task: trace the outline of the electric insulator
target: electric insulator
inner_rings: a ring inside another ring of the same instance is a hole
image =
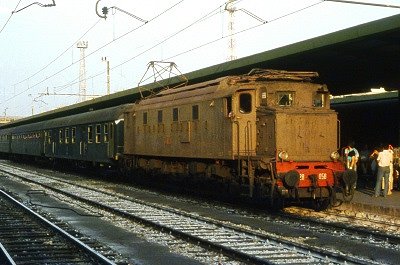
[[[108,8],[107,7],[103,7],[102,10],[103,15],[107,15],[108,13]]]

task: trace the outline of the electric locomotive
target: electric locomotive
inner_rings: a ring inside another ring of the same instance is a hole
[[[161,175],[185,179],[194,182],[217,183],[232,195],[264,200],[268,200],[273,205],[281,205],[282,201],[309,200],[327,205],[335,199],[335,191],[342,184],[349,190],[354,182],[351,174],[346,173],[337,151],[339,147],[337,113],[330,108],[329,93],[326,86],[311,82],[319,75],[314,72],[295,72],[255,69],[248,74],[237,76],[230,76],[179,88],[165,90],[132,106],[124,115],[124,155],[122,167],[127,174],[135,175],[138,169],[148,175]]]

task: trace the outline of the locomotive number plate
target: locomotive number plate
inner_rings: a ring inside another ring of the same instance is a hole
[[[305,178],[305,174],[304,173],[300,173],[300,180],[304,180]]]
[[[322,180],[326,180],[327,178],[327,173],[319,173],[318,175],[318,179]]]

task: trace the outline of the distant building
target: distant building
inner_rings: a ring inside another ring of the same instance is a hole
[[[16,120],[22,118],[20,117],[16,117],[10,116],[4,117],[6,116],[0,116],[0,124],[5,124]]]

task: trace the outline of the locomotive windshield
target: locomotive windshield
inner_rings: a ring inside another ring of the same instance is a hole
[[[279,92],[278,95],[278,105],[281,106],[291,106],[293,103],[293,92]]]

